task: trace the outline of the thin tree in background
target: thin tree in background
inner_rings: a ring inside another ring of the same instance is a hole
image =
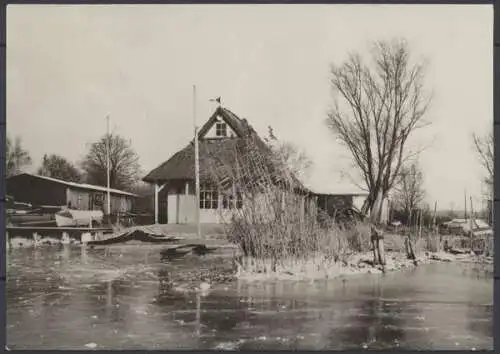
[[[7,135],[6,144],[6,177],[14,176],[21,173],[24,167],[31,165],[32,161],[28,151],[22,147],[22,141],[20,137],[16,137],[13,142],[10,137]]]
[[[484,182],[486,185],[488,190],[487,194],[488,204],[488,219],[491,226],[493,223],[493,211],[494,189],[494,139],[493,134],[494,133],[490,132],[483,136],[473,135],[473,139],[474,145],[479,161],[483,168],[485,172]]]
[[[419,209],[425,197],[424,180],[423,173],[416,162],[407,166],[403,166],[400,172],[398,180],[394,187],[395,192],[394,195],[395,206],[402,212],[408,223],[409,221],[410,212]]]
[[[310,170],[312,166],[312,161],[303,149],[302,150],[292,143],[279,140],[274,133],[273,127],[269,126],[268,129],[268,136],[263,139],[268,144],[275,156],[277,158],[281,160],[291,173],[302,181],[304,181],[309,175]]]
[[[492,194],[493,193],[494,171],[494,142],[493,133],[491,132],[483,136],[473,135],[473,140],[475,149],[480,163],[485,171],[486,175],[484,181],[489,188]]]
[[[369,193],[362,210],[366,214],[370,213],[372,220],[380,222],[382,203],[395,183],[402,165],[412,154],[406,147],[409,138],[414,131],[428,124],[423,119],[428,109],[431,99],[424,89],[425,68],[423,63],[415,63],[411,61],[409,48],[405,40],[378,41],[372,46],[370,62],[365,61],[359,53],[352,53],[341,66],[331,66],[331,83],[334,93],[334,105],[328,116],[327,123],[340,141],[350,152]]]
[[[98,141],[93,143],[90,147],[80,166],[85,173],[85,178],[87,183],[105,186],[107,185],[107,145],[109,142],[110,176],[110,187],[125,190],[130,190],[136,183],[139,180],[141,172],[139,162],[139,158],[132,146],[130,141],[118,135],[112,134],[106,134]]]
[[[81,182],[81,173],[73,164],[63,157],[55,154],[48,155],[44,154],[41,165],[36,172],[40,175],[54,178],[59,179],[66,181],[73,182]]]

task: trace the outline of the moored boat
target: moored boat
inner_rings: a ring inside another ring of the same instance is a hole
[[[66,210],[60,211],[55,214],[56,223],[58,227],[70,227],[87,226],[91,226],[91,223],[96,223],[101,224],[103,220],[103,212],[99,210],[76,210],[68,209]]]

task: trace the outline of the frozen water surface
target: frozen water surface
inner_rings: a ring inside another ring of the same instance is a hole
[[[83,249],[77,246],[62,245],[9,250],[7,277],[7,342],[10,349],[277,349],[377,349],[390,348],[413,349],[493,349],[493,277],[475,264],[441,263],[425,265],[411,270],[380,275],[365,275],[333,280],[318,281],[230,282],[213,284],[202,292],[194,291],[204,282],[203,271],[232,264],[229,259],[219,259],[217,255],[162,261],[160,255],[161,246],[113,246],[106,249]]]

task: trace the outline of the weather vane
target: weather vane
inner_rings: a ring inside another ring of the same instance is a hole
[[[220,96],[214,99],[211,99],[208,101],[213,102],[217,102],[220,106],[221,104],[221,98]]]

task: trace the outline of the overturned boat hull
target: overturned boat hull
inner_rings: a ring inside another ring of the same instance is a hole
[[[151,234],[140,230],[134,230],[132,231],[128,231],[116,236],[107,239],[101,240],[93,240],[88,242],[88,245],[98,246],[99,245],[105,245],[120,244],[132,241],[137,241],[147,243],[174,243],[179,241],[179,238],[167,236]]]

